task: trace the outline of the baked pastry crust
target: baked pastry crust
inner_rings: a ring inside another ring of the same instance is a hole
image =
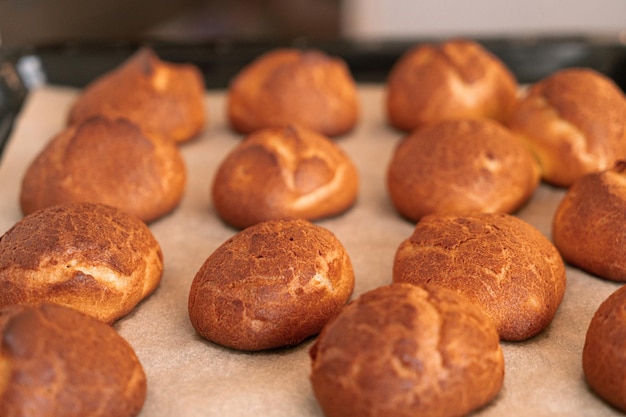
[[[133,417],[140,413],[146,398],[146,375],[132,347],[110,326],[68,307],[45,303],[40,305],[14,305],[0,309],[0,331],[2,342],[0,349],[0,415],[7,417],[35,416],[42,417]]]
[[[611,168],[618,159],[626,159],[626,98],[619,88],[611,79],[592,69],[572,68],[558,71],[531,86],[520,100],[507,125],[523,137],[536,155],[542,168],[543,180],[556,186],[568,187],[577,179],[586,174]]]
[[[102,116],[95,116],[80,124],[68,127],[52,138],[31,163],[25,172],[21,186],[20,204],[24,215],[54,205],[85,201],[107,204],[122,209],[146,222],[157,220],[175,209],[183,197],[187,178],[185,163],[179,150],[174,143],[143,131],[135,124],[125,119],[110,120]]]
[[[463,215],[430,215],[422,218],[417,224],[412,235],[400,244],[396,253],[393,266],[393,281],[420,285],[429,284],[439,285],[453,290],[467,297],[482,308],[493,321],[502,340],[519,341],[527,339],[543,331],[551,322],[564,296],[566,284],[565,266],[560,254],[548,238],[532,226],[517,217],[503,213],[493,214],[476,213]]]
[[[450,119],[465,118],[488,118],[503,122],[509,117],[517,99],[518,85],[514,76],[504,63],[477,42],[464,39],[454,39],[436,44],[427,43],[418,45],[406,52],[392,67],[387,80],[386,112],[391,125],[403,131],[410,131],[428,124]]]
[[[626,246],[626,186],[626,161],[619,161],[613,168],[600,172],[588,174],[574,182],[567,191],[556,210],[552,224],[552,239],[565,261],[599,277],[618,282],[626,282],[626,254],[623,250]]]
[[[387,169],[387,188],[395,208],[402,216],[415,221],[428,214],[472,211],[512,213],[519,209],[533,194],[539,183],[540,177],[539,167],[532,154],[523,142],[500,124],[491,120],[457,119],[437,123],[415,130],[400,141],[392,156]]]
[[[198,333],[209,341],[231,348],[243,350],[262,350],[295,345],[307,338],[318,333],[326,322],[339,312],[350,296],[354,287],[354,274],[350,258],[339,240],[328,230],[302,219],[282,219],[259,223],[244,230],[225,242],[209,256],[197,273],[190,288],[188,309],[191,322]]]
[[[143,129],[179,143],[187,141],[197,136],[205,127],[208,118],[204,102],[204,81],[198,68],[190,64],[178,64],[162,61],[148,46],[139,50],[119,66],[96,79],[85,87],[72,105],[68,117],[68,124],[78,124],[96,115],[102,115],[112,119],[125,118],[133,121]]]
[[[626,369],[626,352],[624,348],[624,343],[626,324],[626,311],[624,307],[626,303],[626,287],[621,287],[604,300],[594,314],[589,324],[586,335],[582,355],[582,366],[587,382],[596,394],[610,404],[622,411],[626,411],[626,380],[624,376]]]
[[[312,362],[310,377],[315,396],[327,417],[402,417],[425,416],[449,417],[465,415],[489,403],[500,392],[504,377],[504,360],[497,332],[492,322],[482,311],[463,297],[447,289],[433,286],[420,287],[409,284],[393,284],[371,290],[347,305],[338,316],[325,326],[310,351]]]
[[[163,258],[160,246],[146,225],[138,219],[118,209],[100,204],[77,203],[50,207],[33,213],[23,218],[0,237],[0,307],[16,304],[36,304],[42,302],[52,302],[69,306],[106,322],[110,323],[127,314],[141,301],[156,289],[160,281],[163,269]]]
[[[228,154],[219,166],[213,182],[211,192],[214,205],[220,217],[227,223],[237,228],[244,228],[261,221],[286,217],[296,217],[312,220],[334,216],[346,211],[355,203],[358,194],[359,178],[357,169],[349,157],[337,144],[326,137],[304,128],[291,125],[286,127],[261,129],[249,135]]]
[[[359,103],[356,86],[348,67],[342,59],[330,56],[319,50],[308,50],[302,51],[290,48],[283,48],[270,51],[262,55],[242,69],[231,82],[228,92],[228,118],[233,129],[240,133],[246,134],[262,128],[283,126],[289,124],[297,124],[328,136],[337,136],[349,132],[356,125],[359,115]]]

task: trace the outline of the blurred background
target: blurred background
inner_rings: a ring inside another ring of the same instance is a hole
[[[140,40],[144,39],[188,42],[197,42],[219,39],[239,40],[262,39],[292,39],[298,37],[321,39],[400,39],[462,36],[578,35],[623,37],[626,30],[626,0],[528,0],[515,2],[498,0],[449,0],[427,1],[399,0],[236,0],[222,1],[200,0],[100,0],[93,1],[75,0],[0,0],[0,46],[52,43],[62,41]]]

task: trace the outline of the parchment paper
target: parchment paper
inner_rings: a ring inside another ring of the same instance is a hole
[[[173,214],[149,225],[164,251],[165,269],[160,288],[130,314],[116,323],[115,328],[131,343],[144,367],[148,378],[148,396],[140,417],[201,416],[310,417],[323,415],[314,398],[308,379],[310,366],[308,354],[312,339],[293,348],[257,353],[242,352],[217,346],[198,337],[188,319],[187,299],[191,281],[202,263],[218,246],[237,231],[224,225],[218,218],[212,206],[209,190],[217,166],[228,151],[241,139],[229,129],[224,118],[225,96],[223,91],[207,91],[206,100],[210,121],[206,131],[194,141],[180,146],[188,167],[189,179],[184,200]],[[530,340],[519,343],[503,343],[506,374],[503,389],[492,403],[475,414],[481,416],[605,416],[620,415],[591,392],[584,381],[581,362],[581,353],[588,324],[599,304],[619,286],[568,267],[566,296],[548,330]],[[384,180],[387,163],[401,134],[386,125],[383,109],[383,87],[378,85],[361,85],[360,90],[362,113],[358,127],[349,135],[336,139],[352,158],[360,170],[360,194],[357,204],[345,215],[316,223],[333,231],[349,252],[355,268],[356,284],[354,295],[390,283],[393,258],[398,245],[411,234],[414,225],[396,215],[387,196]],[[22,217],[18,203],[20,182],[26,167],[47,141],[64,126],[69,106],[78,90],[45,85],[30,94],[0,164],[0,234],[4,232]],[[549,236],[552,215],[564,191],[542,185],[518,215]]]

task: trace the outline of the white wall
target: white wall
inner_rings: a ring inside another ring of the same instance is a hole
[[[572,34],[617,35],[626,33],[626,0],[524,0],[520,1],[498,0],[435,0],[427,1],[397,0],[344,0],[342,14],[344,33],[347,37],[366,38],[394,38],[466,36],[547,35]]]

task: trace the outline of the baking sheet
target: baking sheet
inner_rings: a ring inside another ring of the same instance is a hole
[[[128,316],[116,322],[115,327],[132,345],[144,367],[148,378],[148,396],[140,417],[207,416],[319,417],[323,415],[314,398],[308,379],[310,364],[308,354],[312,338],[293,348],[257,353],[240,352],[215,345],[197,336],[188,318],[187,303],[188,292],[195,273],[211,252],[238,231],[224,225],[218,218],[211,204],[209,189],[218,164],[241,137],[228,129],[225,117],[225,96],[223,91],[207,91],[206,101],[210,122],[205,132],[194,141],[180,146],[190,175],[184,199],[174,213],[150,225],[164,252],[165,268],[160,288]],[[518,343],[503,343],[505,358],[505,379],[503,389],[492,403],[477,412],[477,416],[606,416],[621,415],[589,391],[582,375],[581,354],[587,326],[599,304],[619,286],[568,267],[565,297],[550,327],[533,339]],[[379,85],[359,85],[362,108],[360,122],[353,132],[336,140],[355,161],[360,173],[360,194],[356,205],[344,215],[316,223],[333,231],[345,246],[354,264],[356,283],[354,295],[390,283],[393,258],[398,245],[411,234],[414,225],[396,215],[387,196],[384,180],[387,163],[401,134],[386,125],[383,110],[383,87]],[[79,90],[65,87],[42,86],[29,95],[0,163],[0,234],[7,230],[21,218],[18,199],[21,178],[27,166],[49,138],[63,128],[68,109]],[[518,215],[549,236],[552,215],[564,191],[542,185]]]

